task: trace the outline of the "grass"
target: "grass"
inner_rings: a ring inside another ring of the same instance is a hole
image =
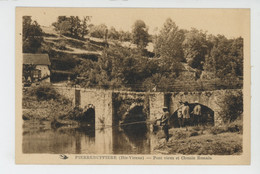
[[[160,153],[161,152],[169,154],[173,154],[196,155],[238,155],[242,153],[242,123],[241,119],[221,127],[188,127],[187,129],[183,128],[173,128],[169,130],[170,136],[169,142],[165,143],[162,143],[163,136],[160,136],[158,140],[159,144],[154,148],[155,151]],[[157,134],[163,134],[162,132]]]
[[[39,85],[41,86],[32,87],[25,89],[23,93],[23,99],[22,103],[23,111],[23,119],[26,120],[52,120],[56,117],[59,117],[66,114],[72,110],[73,110],[72,103],[66,98],[62,96],[54,89],[51,86],[47,85]]]

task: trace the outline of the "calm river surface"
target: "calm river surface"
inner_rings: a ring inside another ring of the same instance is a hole
[[[24,121],[23,128],[23,153],[40,153],[63,154],[151,154],[151,142],[149,130],[146,126],[142,124],[129,126],[124,128],[114,127],[107,127],[99,129],[88,127],[83,128],[69,127],[52,128],[49,121]]]

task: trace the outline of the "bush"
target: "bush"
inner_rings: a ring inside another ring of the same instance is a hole
[[[216,135],[222,133],[227,132],[227,127],[226,126],[223,126],[219,127],[213,127],[210,129],[210,133],[214,135]]]
[[[242,91],[226,91],[228,92],[218,103],[218,104],[221,109],[221,110],[219,113],[220,116],[224,122],[225,123],[229,123],[236,120],[237,118],[242,117],[243,109],[243,95]]]
[[[174,134],[176,140],[182,139],[186,139],[188,137],[187,133],[180,131],[182,132],[176,132],[175,136]]]
[[[236,132],[243,133],[243,120],[242,119],[239,119],[235,120],[235,121],[228,124],[227,127],[228,131],[231,132]]]
[[[61,41],[57,44],[57,48],[61,50],[67,50],[66,45],[67,44],[63,41]]]
[[[45,100],[55,100],[61,102],[63,104],[68,104],[70,103],[69,99],[68,99],[61,95],[49,84],[41,84],[41,85],[29,88],[27,91],[28,94],[32,96],[36,96],[37,99],[41,101]]]
[[[200,134],[196,131],[190,133],[190,137],[194,136],[198,136]]]

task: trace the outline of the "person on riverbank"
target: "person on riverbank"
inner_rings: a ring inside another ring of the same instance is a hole
[[[183,127],[183,123],[182,125],[183,121],[182,122],[183,119],[182,108],[184,105],[185,104],[181,101],[179,101],[180,106],[179,106],[177,110],[177,114],[179,126],[180,128]]]
[[[163,107],[163,112],[164,112],[162,116],[160,116],[162,117],[158,119],[155,121],[160,121],[160,125],[161,125],[164,132],[166,141],[168,142],[169,138],[169,112],[167,107]]]
[[[199,101],[195,101],[195,105],[196,104],[192,112],[194,119],[194,125],[197,126],[202,124],[202,120],[201,105],[197,102]]]
[[[184,104],[183,108],[182,106],[182,114],[183,116],[182,125],[186,127],[188,124],[189,126],[190,118],[190,110],[188,102],[186,101]]]

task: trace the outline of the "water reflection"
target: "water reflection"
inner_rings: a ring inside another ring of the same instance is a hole
[[[62,127],[55,129],[51,127],[49,122],[40,122],[24,121],[23,128],[23,153],[34,153],[71,154],[147,154],[151,153],[150,151],[150,147],[149,130],[145,124],[130,125],[122,127],[117,127],[96,128],[88,126],[79,128],[73,127]]]

